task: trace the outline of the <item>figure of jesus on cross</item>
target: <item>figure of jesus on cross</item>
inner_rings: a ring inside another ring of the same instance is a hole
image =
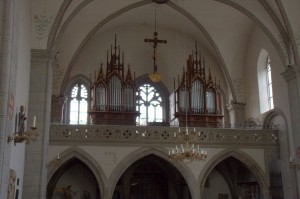
[[[166,44],[167,42],[167,40],[162,40],[158,39],[158,33],[155,31],[153,34],[153,39],[149,39],[145,38],[144,40],[147,44],[147,42],[151,43],[151,44],[153,48],[153,54],[152,59],[153,57],[154,70],[153,74],[150,75],[156,75],[156,76],[158,75],[157,70],[157,56],[158,58],[157,50],[158,44]],[[151,77],[150,78],[152,81]]]

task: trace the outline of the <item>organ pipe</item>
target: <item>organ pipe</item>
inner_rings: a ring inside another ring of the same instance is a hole
[[[175,111],[184,113],[186,110],[188,113],[199,114],[220,114],[221,106],[221,96],[219,91],[220,89],[220,82],[218,86],[215,77],[215,83],[212,79],[210,69],[208,71],[208,75],[206,78],[205,65],[205,59],[198,50],[197,44],[196,42],[195,48],[196,48],[188,58],[187,62],[186,71],[183,68],[183,74],[180,82],[178,76],[178,87],[175,91]],[[179,110],[176,110],[176,104],[178,104]]]
[[[117,40],[115,36],[115,44],[110,46],[110,57],[107,49],[106,62],[106,71],[105,75],[102,66],[102,62],[98,75],[95,71],[95,76],[94,81],[91,86],[91,92],[94,93],[93,98],[91,98],[91,104],[94,104],[91,107],[91,111],[111,111],[115,112],[128,111],[135,111],[135,102],[136,104],[135,95],[135,89],[136,87],[134,79],[131,74],[129,67],[126,73],[126,78],[124,75],[124,51],[121,56],[121,50],[119,45],[117,48]]]

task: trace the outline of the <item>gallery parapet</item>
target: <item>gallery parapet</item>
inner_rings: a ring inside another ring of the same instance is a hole
[[[123,126],[101,125],[75,125],[51,124],[50,131],[50,145],[71,145],[74,143],[82,145],[107,145],[112,144],[129,145],[133,144],[138,145],[156,144],[157,145],[163,144],[167,146],[169,144],[171,145],[179,141],[178,139],[174,139],[174,133],[179,131],[179,127],[167,127]],[[248,128],[205,128],[191,127],[187,129],[190,132],[195,132],[194,143],[209,147],[210,146],[220,146],[225,145],[232,146],[236,146],[240,145],[245,146],[261,146],[262,148],[269,147],[275,147],[278,143],[278,129]],[[181,132],[185,130],[185,128],[181,128]]]

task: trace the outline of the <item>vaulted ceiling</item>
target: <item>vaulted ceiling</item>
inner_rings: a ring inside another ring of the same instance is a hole
[[[198,41],[219,63],[227,80],[233,75],[233,71],[241,70],[240,66],[244,64],[244,60],[253,31],[258,30],[262,32],[276,50],[282,62],[286,65],[292,62],[297,62],[298,58],[298,54],[291,60],[292,51],[297,50],[295,42],[291,34],[292,30],[290,26],[284,4],[280,1],[266,0],[243,0],[157,0],[158,4],[154,3],[153,0],[76,0],[78,1],[67,0],[62,3],[50,35],[48,42],[48,48],[60,51],[63,55],[60,59],[61,64],[65,67],[66,74],[63,81],[66,82],[72,66],[86,44],[93,38],[117,28],[124,28],[129,29],[133,27],[146,26],[154,30],[155,16],[156,11],[156,25],[158,30],[162,29],[183,34]],[[292,49],[286,55],[283,49]],[[229,81],[228,86],[232,87],[231,83]]]

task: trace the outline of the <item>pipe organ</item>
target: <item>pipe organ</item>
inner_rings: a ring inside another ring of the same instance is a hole
[[[95,77],[90,89],[91,89],[90,107],[89,113],[93,124],[126,125],[136,125],[136,118],[139,114],[136,110],[136,87],[134,79],[131,74],[129,66],[125,75],[124,70],[124,53],[122,53],[122,61],[120,55],[120,47],[117,46],[115,37],[115,44],[114,49],[111,45],[110,60],[109,59],[109,53],[107,50],[107,61],[106,72],[104,72],[102,62],[98,73],[97,75],[95,71]]]
[[[186,69],[183,69],[183,73],[180,81],[178,77],[178,86],[175,90],[170,96],[170,103],[171,125],[188,126],[211,127],[220,127],[223,118],[222,111],[222,100],[220,92],[220,85],[221,84],[217,85],[216,80],[214,82],[210,70],[208,70],[208,75],[206,78],[205,64],[205,60],[201,56],[200,51],[198,54],[197,45],[196,43],[196,50],[188,57]],[[175,86],[175,79],[174,81],[174,88]]]

